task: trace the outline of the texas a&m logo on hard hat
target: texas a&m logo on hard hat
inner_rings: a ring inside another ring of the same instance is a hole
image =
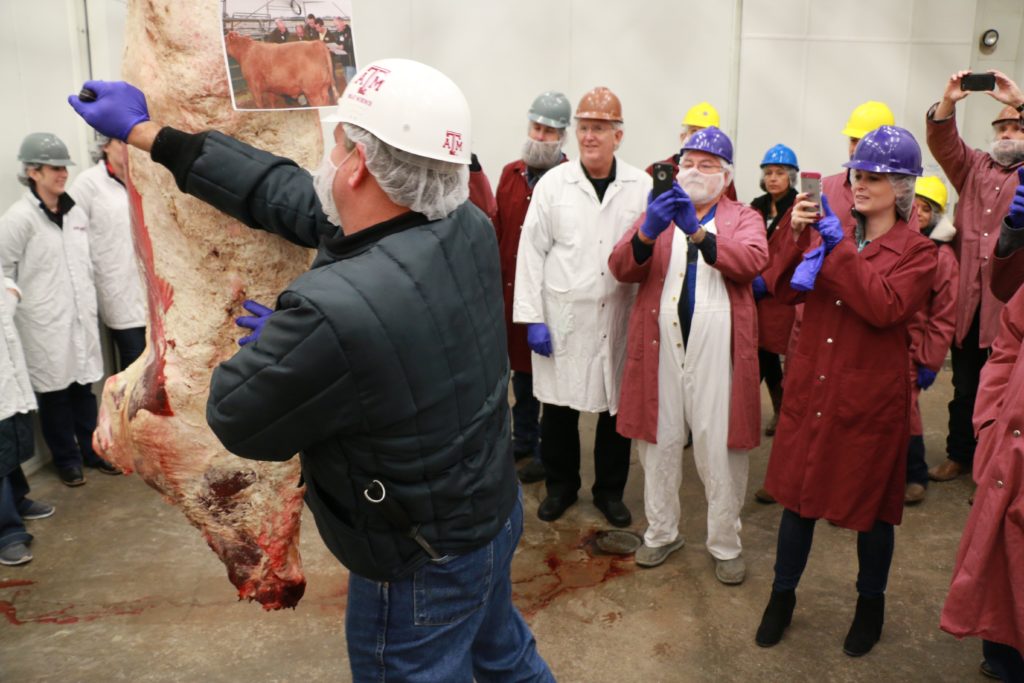
[[[448,150],[450,155],[455,156],[463,149],[463,143],[462,134],[454,131],[448,130],[446,133],[446,138],[442,148]]]
[[[361,95],[366,95],[369,90],[378,92],[386,79],[386,75],[390,73],[389,70],[375,65],[371,65],[363,71],[355,82],[357,86],[357,92]]]

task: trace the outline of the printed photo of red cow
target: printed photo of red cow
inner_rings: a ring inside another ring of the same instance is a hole
[[[349,12],[332,16],[319,17],[315,15],[271,16],[265,12],[271,3],[261,0],[227,0],[223,17],[223,27],[225,58],[234,106],[238,110],[299,109],[333,106],[355,71],[355,55],[351,25],[350,0],[335,0],[333,5],[336,10],[340,1]]]

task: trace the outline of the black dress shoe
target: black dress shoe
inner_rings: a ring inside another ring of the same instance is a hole
[[[81,469],[77,467],[69,467],[67,468],[63,468],[58,471],[59,478],[64,485],[71,487],[81,486],[86,483]]]
[[[569,507],[575,503],[577,499],[576,496],[569,497],[553,496],[548,495],[540,505],[538,509],[538,518],[543,521],[550,522],[559,519]]]
[[[102,459],[98,458],[94,461],[86,463],[86,466],[108,475],[119,475],[123,473],[119,468]]]
[[[630,525],[632,520],[630,512],[622,501],[614,500],[610,501],[604,500],[595,500],[594,504],[604,515],[609,523],[616,527],[622,528]]]

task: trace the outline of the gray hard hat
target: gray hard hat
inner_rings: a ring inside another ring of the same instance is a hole
[[[563,129],[569,125],[571,114],[571,105],[564,94],[556,91],[547,91],[536,97],[531,106],[528,115],[529,120],[551,127]]]
[[[51,133],[32,133],[25,137],[21,145],[18,156],[18,160],[27,164],[44,164],[57,167],[63,167],[75,165],[70,158],[66,145],[55,135]]]

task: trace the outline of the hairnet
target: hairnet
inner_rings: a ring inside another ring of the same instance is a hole
[[[904,220],[909,220],[912,209],[915,196],[915,187],[916,177],[911,175],[897,174],[885,174],[892,186],[896,196],[896,209],[900,217]]]
[[[349,142],[363,144],[367,167],[383,191],[394,203],[425,215],[430,221],[445,217],[466,201],[469,195],[468,181],[469,171],[466,165],[430,159],[403,151],[385,143],[364,129],[345,122],[344,130]]]
[[[42,166],[42,164],[30,163],[25,163],[17,175],[18,182],[24,186],[29,187],[33,187],[33,182],[28,173],[29,170],[39,170]]]
[[[90,157],[95,164],[105,157],[105,148],[110,142],[112,139],[99,133],[94,133],[94,138],[93,143],[90,148]]]

